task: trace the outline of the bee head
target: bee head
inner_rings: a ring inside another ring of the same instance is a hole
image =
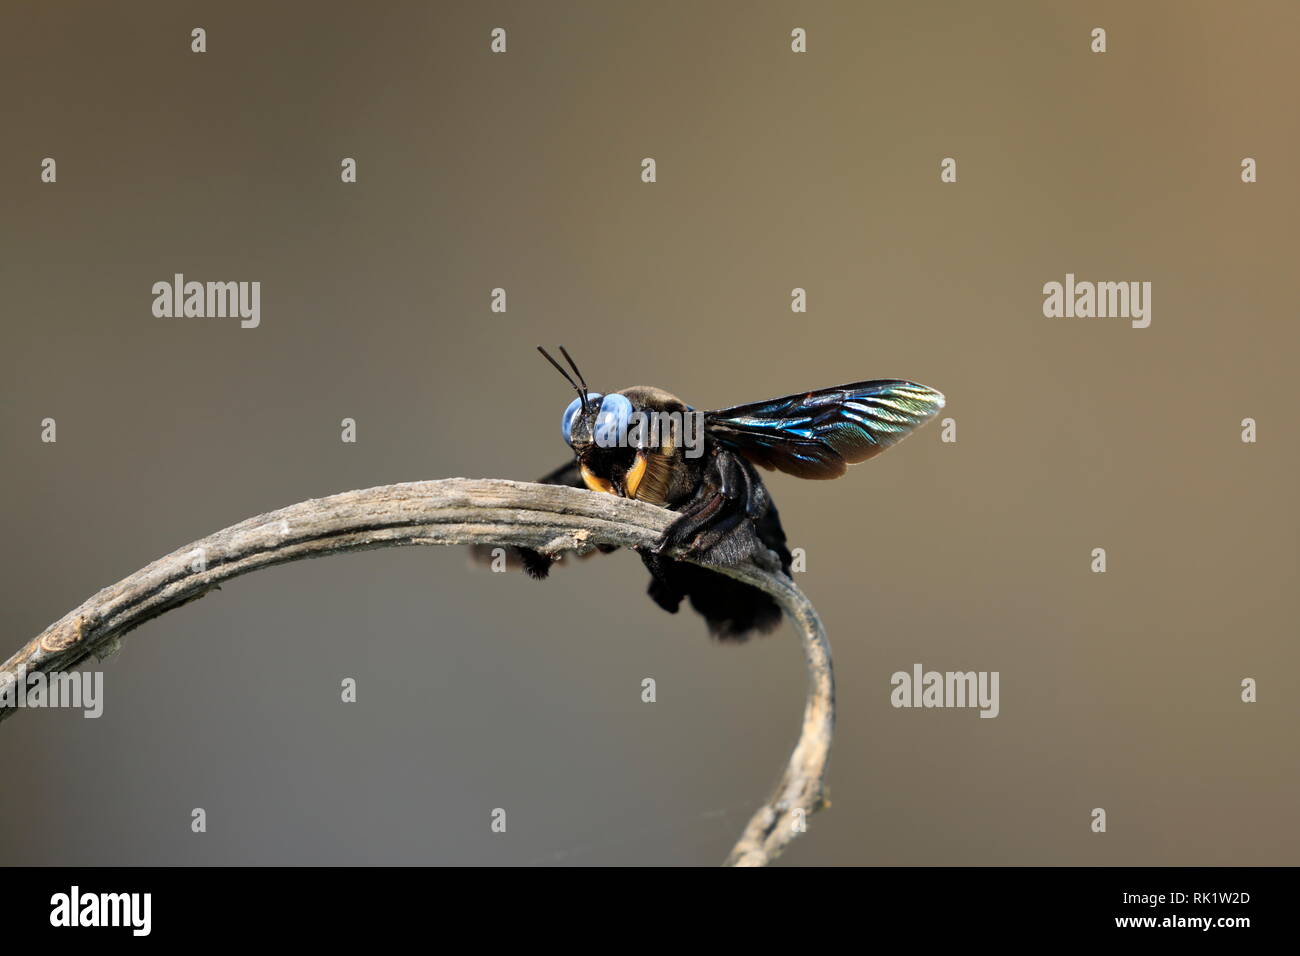
[[[577,381],[542,347],[537,349],[565,378],[577,393],[562,415],[562,437],[575,453],[582,467],[584,479],[593,490],[613,491],[610,481],[612,468],[628,464],[621,459],[632,457],[627,450],[628,424],[634,410],[632,403],[625,395],[618,393],[603,394],[589,389],[581,373],[565,348],[560,346],[560,351],[572,369]]]

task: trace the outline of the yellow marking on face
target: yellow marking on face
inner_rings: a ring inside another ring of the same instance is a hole
[[[601,478],[595,475],[583,464],[580,469],[581,476],[589,489],[595,491],[616,494],[614,487],[607,479]]]
[[[638,453],[633,466],[627,473],[624,481],[627,497],[636,498],[638,488],[646,471],[647,459],[643,453]]]

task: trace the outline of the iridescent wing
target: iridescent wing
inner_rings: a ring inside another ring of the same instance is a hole
[[[828,479],[842,476],[849,465],[865,461],[894,445],[935,416],[944,405],[944,395],[925,386],[904,380],[882,380],[849,384],[705,413],[705,429],[714,440],[737,452],[755,464],[808,479]]]

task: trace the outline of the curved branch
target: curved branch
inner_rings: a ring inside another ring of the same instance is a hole
[[[124,634],[167,611],[198,598],[232,578],[269,566],[350,551],[421,544],[524,546],[554,555],[567,550],[587,551],[599,544],[629,548],[653,546],[673,518],[672,512],[639,502],[567,487],[500,480],[456,479],[389,485],[309,500],[250,519],[185,546],[100,592],[42,632],[0,666],[0,700],[21,673],[65,671],[93,654],[102,658],[114,652]],[[800,633],[810,681],[800,736],[776,791],[751,819],[727,861],[728,865],[763,865],[774,859],[802,828],[803,818],[825,805],[824,780],[833,730],[834,693],[829,644],[813,606],[787,576],[751,565],[729,568],[703,564],[766,591],[782,605]],[[0,708],[0,721],[12,715],[16,707]]]

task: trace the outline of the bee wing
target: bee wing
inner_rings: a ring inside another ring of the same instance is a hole
[[[848,465],[868,460],[898,442],[930,420],[944,405],[944,395],[925,386],[905,380],[882,380],[848,384],[704,413],[705,429],[714,440],[760,466],[811,479],[832,479],[844,474]]]

